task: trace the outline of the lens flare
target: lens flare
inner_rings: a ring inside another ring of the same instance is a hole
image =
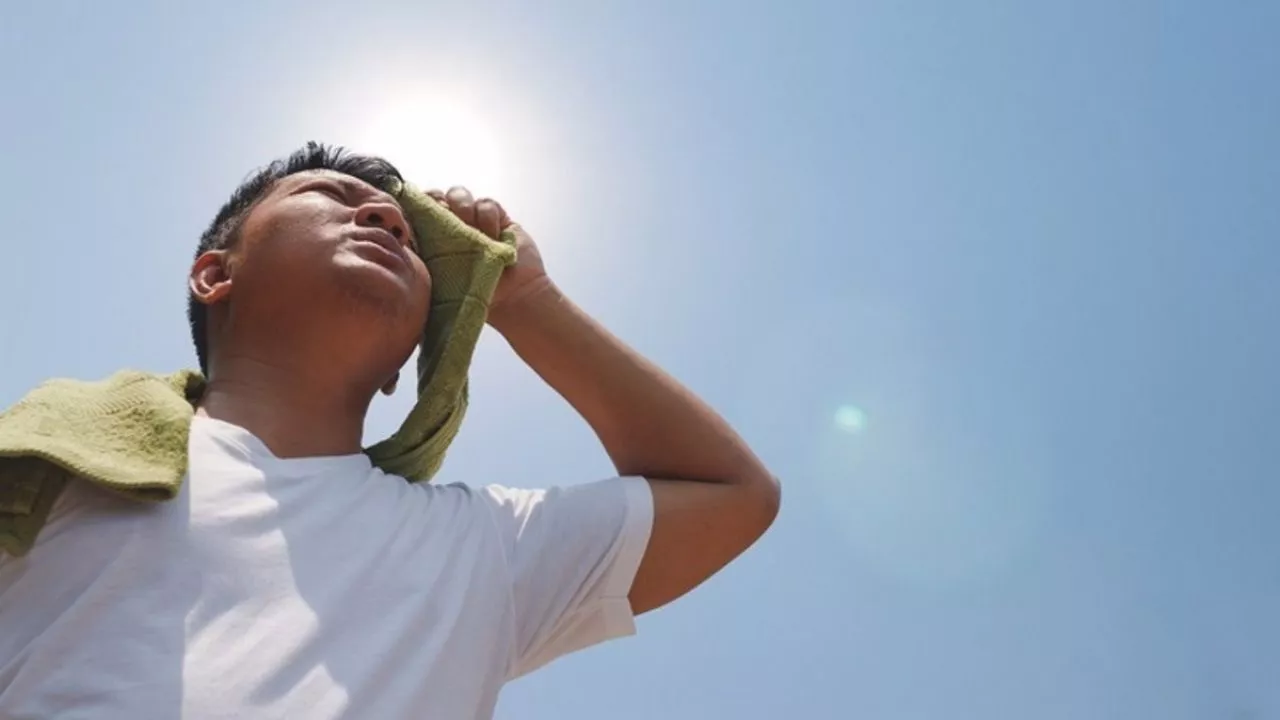
[[[834,421],[836,428],[846,433],[853,434],[857,434],[861,432],[866,428],[867,420],[865,413],[857,407],[852,405],[843,405],[836,410],[834,417]]]
[[[1033,548],[1046,511],[1047,493],[1046,476],[1034,438],[1022,436],[1015,422],[981,427],[982,432],[967,434],[939,418],[879,404],[875,438],[856,435],[866,427],[866,415],[854,406],[841,406],[818,444],[814,476],[824,510],[836,522],[854,550],[866,563],[914,585],[936,589],[958,586],[997,576],[1017,563]]]

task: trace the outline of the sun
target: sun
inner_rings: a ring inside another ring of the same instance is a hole
[[[443,95],[429,93],[380,109],[370,117],[359,143],[360,150],[385,157],[399,168],[408,181],[423,189],[446,189],[455,185],[464,185],[478,196],[503,197],[507,189],[503,172],[504,158],[496,130],[491,121],[463,103]]]

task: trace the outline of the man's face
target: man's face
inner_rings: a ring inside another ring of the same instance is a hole
[[[320,323],[319,331],[334,330],[334,342],[388,342],[387,351],[408,358],[424,326],[430,298],[430,277],[415,248],[411,227],[393,197],[355,178],[332,171],[306,171],[282,179],[252,210],[243,224],[233,255],[233,279],[232,302],[279,323]]]

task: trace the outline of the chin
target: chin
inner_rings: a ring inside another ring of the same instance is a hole
[[[333,286],[339,290],[341,295],[338,299],[339,311],[348,315],[353,315],[372,326],[390,325],[381,329],[384,333],[402,325],[415,327],[420,331],[425,318],[425,303],[414,299],[415,292],[401,281],[386,277],[348,277]]]

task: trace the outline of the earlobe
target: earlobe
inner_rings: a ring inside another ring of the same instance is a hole
[[[204,253],[195,261],[189,276],[189,287],[192,294],[199,302],[209,305],[222,301],[231,291],[231,278],[226,265],[227,255],[225,251],[215,250]]]
[[[387,396],[391,396],[395,391],[398,383],[399,375],[398,371],[387,383],[385,383],[381,389],[382,393]]]

